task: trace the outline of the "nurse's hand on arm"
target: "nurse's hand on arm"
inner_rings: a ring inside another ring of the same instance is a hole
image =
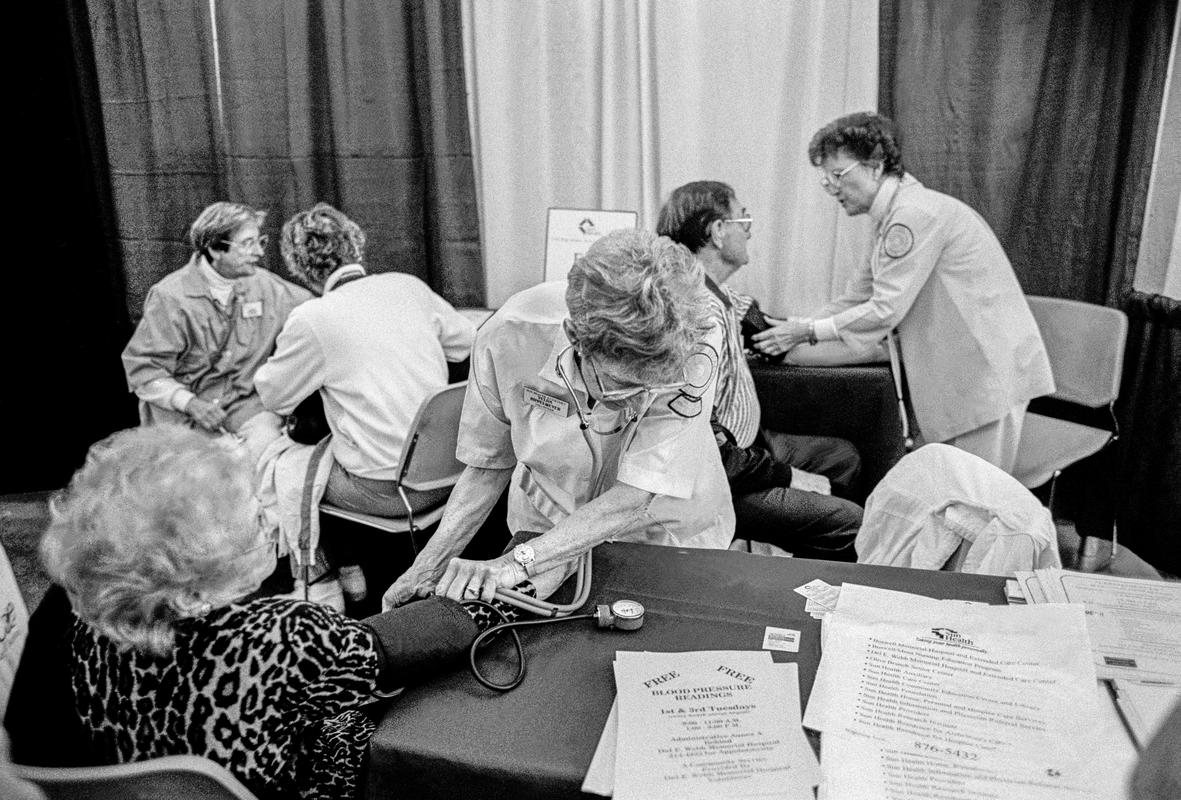
[[[558,587],[549,585],[556,569],[602,542],[625,533],[654,496],[649,492],[618,482],[606,492],[580,508],[545,534],[529,542],[535,557],[532,581],[537,585],[539,597],[545,597]],[[474,561],[453,557],[435,588],[435,593],[459,601],[480,598],[490,602],[498,588],[511,588],[527,578],[523,569],[514,559],[511,552],[489,561]]]
[[[753,336],[756,349],[767,355],[777,356],[790,350],[799,344],[808,342],[814,338],[813,320],[805,318],[789,317],[788,319],[772,327]]]
[[[451,494],[438,529],[425,546],[408,570],[399,577],[383,596],[383,611],[406,603],[415,598],[429,596],[448,567],[448,563],[463,550],[485,520],[511,478],[513,468],[493,469],[468,466],[461,475]]]

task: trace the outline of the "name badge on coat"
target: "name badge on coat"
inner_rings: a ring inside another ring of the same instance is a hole
[[[245,319],[257,318],[262,316],[262,300],[246,302],[242,306],[242,317]]]
[[[570,413],[569,402],[540,391],[532,387],[523,386],[523,401],[527,404],[557,415],[563,417],[568,417]]]

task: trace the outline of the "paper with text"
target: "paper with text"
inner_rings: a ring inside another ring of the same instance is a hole
[[[1044,569],[1035,571],[1048,602],[1081,603],[1084,607],[1096,672],[1101,677],[1181,683],[1181,583],[1127,578],[1054,569]]]
[[[827,787],[830,799],[925,796],[904,792],[879,796],[886,769],[903,768],[910,759],[931,784],[931,797],[952,796],[976,797],[956,789],[973,774],[990,775],[996,765],[1011,764],[1023,796],[1000,780],[997,797],[1034,796],[1057,785],[1067,798],[1076,786],[1085,798],[1103,782],[1090,758],[1096,707],[1095,680],[1082,608],[1076,605],[988,606],[938,600],[845,583],[835,612],[829,618],[823,654],[804,724],[823,731],[822,762],[827,768],[832,751],[877,752],[855,776],[844,774]],[[1034,779],[1042,775],[1051,779],[1044,787]],[[934,769],[949,764],[960,765],[958,770]]]
[[[814,758],[804,757],[792,743],[799,723],[788,718],[793,705],[786,681],[767,651],[705,651],[678,653],[643,653],[619,651],[615,661],[618,713],[614,791],[615,800],[705,800],[713,798],[811,798],[816,776]]]
[[[799,764],[808,784],[815,785],[820,781],[819,763],[802,729],[798,674],[798,666],[793,663],[776,663],[773,668],[781,677],[787,689],[788,705],[783,711],[784,722],[787,730],[787,741],[790,751],[790,762]],[[618,700],[612,706],[602,734],[582,785],[582,791],[603,796],[611,796],[614,791],[615,763],[617,748]]]

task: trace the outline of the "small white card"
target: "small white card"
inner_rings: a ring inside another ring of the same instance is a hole
[[[262,301],[250,301],[244,303],[242,307],[242,317],[245,319],[257,318],[262,316]]]
[[[800,632],[796,630],[767,626],[765,631],[762,649],[767,650],[774,650],[794,653],[799,651]]]
[[[819,579],[815,579],[793,590],[807,599],[834,611],[841,588],[830,585]]]

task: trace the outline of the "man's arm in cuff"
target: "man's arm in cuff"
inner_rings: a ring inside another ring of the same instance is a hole
[[[399,687],[414,683],[446,666],[465,653],[478,633],[478,628],[474,620],[460,604],[447,598],[432,596],[367,618],[360,621],[373,631],[379,645],[379,682],[384,687]]]

